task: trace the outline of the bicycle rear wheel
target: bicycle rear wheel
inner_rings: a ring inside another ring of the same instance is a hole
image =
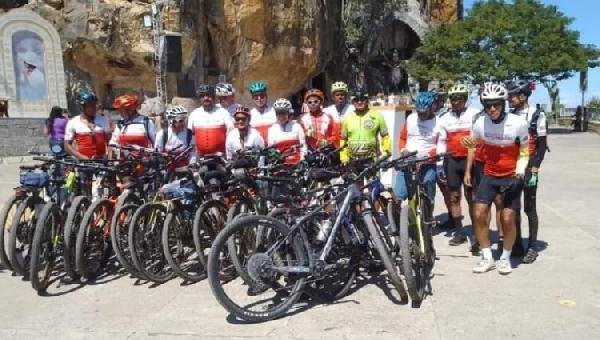
[[[211,248],[213,240],[215,239],[217,235],[225,226],[228,219],[228,212],[226,206],[220,201],[214,200],[210,200],[203,203],[196,211],[193,224],[193,240],[200,261],[205,269],[208,262],[208,254]]]
[[[418,306],[424,298],[428,274],[425,268],[425,257],[421,250],[420,243],[420,239],[417,228],[409,224],[408,214],[409,206],[400,207],[399,222],[399,236],[397,237],[400,248],[400,252],[402,260],[402,269],[406,283],[407,289],[414,306]]]
[[[32,244],[31,256],[30,277],[32,286],[38,293],[42,293],[47,289],[57,256],[60,239],[62,236],[61,223],[63,223],[61,214],[57,205],[53,202],[49,202],[44,205],[38,218]]]
[[[138,279],[146,280],[149,279],[134,266],[128,239],[128,232],[135,213],[139,207],[139,205],[134,203],[129,203],[127,204],[122,204],[119,209],[115,211],[113,218],[112,230],[110,235],[112,248],[119,263],[127,272]]]
[[[76,196],[73,200],[67,214],[64,230],[63,243],[64,241],[63,253],[64,265],[64,269],[68,276],[73,280],[79,280],[80,276],[76,269],[75,250],[79,228],[85,214],[91,203],[90,197],[84,196]]]
[[[5,268],[12,271],[13,269],[7,252],[9,248],[7,247],[10,236],[10,232],[13,221],[19,204],[22,200],[22,198],[17,198],[15,194],[12,194],[4,203],[2,210],[0,213],[0,261]]]
[[[163,283],[173,278],[175,273],[170,269],[162,248],[162,231],[167,213],[167,207],[160,203],[146,203],[139,208],[134,215],[129,227],[128,234],[128,242],[133,263],[136,269],[151,281],[158,283]]]
[[[179,276],[186,281],[191,282],[196,282],[206,278],[206,272],[205,267],[200,260],[198,251],[194,243],[194,238],[192,235],[192,220],[184,218],[184,212],[180,209],[175,209],[174,211],[167,214],[162,232],[162,244],[164,255],[172,270]]]
[[[293,272],[294,268],[300,268],[304,266],[307,257],[299,239],[291,236],[285,243],[281,241],[289,232],[288,226],[275,219],[265,216],[256,216],[250,215],[237,218],[220,232],[214,241],[208,260],[208,277],[212,292],[220,304],[228,311],[238,318],[253,322],[259,322],[271,320],[282,316],[291,308],[301,295],[306,281],[308,273]],[[259,247],[249,247],[247,252],[243,254],[237,254],[247,276],[253,279],[248,283],[240,277],[228,277],[222,274],[230,272],[230,268],[223,268],[230,265],[229,239],[237,239],[246,234],[255,234],[258,227],[262,228],[269,237],[262,241]],[[277,247],[273,247],[276,242],[281,242]],[[270,252],[266,253],[269,248]]]
[[[31,245],[38,215],[44,201],[41,197],[34,195],[23,200],[19,205],[14,217],[10,232],[8,247],[8,251],[11,264],[15,273],[22,276],[28,276],[30,267]]]
[[[110,222],[112,218],[113,210],[113,203],[107,199],[98,199],[91,204],[84,216],[78,232],[75,250],[75,260],[77,272],[88,281],[93,281],[104,271],[110,255],[110,244],[108,241],[110,230]]]

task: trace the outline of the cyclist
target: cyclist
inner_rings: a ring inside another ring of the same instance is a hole
[[[354,111],[354,107],[348,100],[348,88],[347,84],[341,81],[336,81],[331,86],[331,94],[333,98],[333,104],[325,108],[323,111],[333,117],[338,124],[344,116],[350,112]]]
[[[415,108],[418,113],[409,115],[401,131],[399,141],[399,146],[401,154],[417,151],[417,158],[423,158],[430,157],[436,155],[436,146],[438,142],[439,132],[437,118],[434,114],[433,108],[435,97],[434,93],[430,92],[419,92],[415,101]],[[433,205],[436,188],[436,165],[433,161],[432,163],[419,165],[418,174],[419,181],[423,183],[428,197]],[[397,175],[394,192],[398,198],[404,200],[411,196],[415,189],[415,183],[401,171]]]
[[[487,114],[479,116],[472,128],[472,136],[474,140],[481,143],[484,161],[484,173],[475,196],[474,214],[476,234],[481,248],[482,258],[473,269],[473,273],[484,273],[498,267],[499,273],[505,275],[512,272],[510,257],[516,235],[515,216],[520,207],[520,198],[522,187],[522,181],[529,158],[527,122],[520,116],[507,113],[505,109],[505,102],[508,96],[506,88],[500,84],[487,83],[481,94],[481,101]],[[490,244],[489,233],[489,222],[490,206],[497,194],[501,196],[504,204],[501,213],[504,240],[502,254],[497,264],[493,260]]]
[[[201,106],[192,111],[188,119],[188,129],[193,130],[195,146],[197,155],[204,155],[213,154],[218,152],[225,153],[225,145],[227,132],[234,126],[231,117],[228,111],[215,105],[215,89],[212,85],[206,84],[201,84],[198,88],[197,95],[201,102]],[[195,161],[195,158],[190,161]]]
[[[177,105],[168,107],[165,112],[165,116],[167,120],[168,126],[157,133],[155,144],[155,149],[160,152],[173,150],[182,151],[190,146],[193,135],[191,130],[187,128],[187,119],[188,111],[182,106]],[[183,159],[177,166],[184,166],[188,163],[187,159]],[[193,152],[191,152],[189,158],[193,158]]]
[[[441,170],[438,174],[438,180],[445,183],[449,191],[450,209],[452,224],[456,229],[453,238],[448,242],[452,246],[457,246],[463,243],[467,240],[462,223],[461,192],[466,168],[467,148],[461,143],[463,138],[470,135],[474,117],[479,113],[479,110],[472,108],[468,108],[466,104],[468,99],[469,91],[468,86],[458,83],[448,90],[452,108],[439,117],[439,127],[440,137],[438,141],[437,148],[439,153],[450,152],[451,156],[439,161],[438,165]],[[472,209],[472,197],[471,188],[465,186],[464,191],[465,196],[469,209],[470,216]]]
[[[236,109],[233,117],[234,119],[234,128],[228,132],[226,140],[226,155],[228,159],[233,159],[237,151],[243,149],[264,149],[264,141],[256,129],[250,126],[250,117],[249,108],[239,105]]]
[[[221,107],[228,111],[233,118],[234,113],[239,104],[236,103],[234,97],[235,91],[232,84],[226,83],[218,83],[215,88],[216,96],[219,102],[218,107]]]
[[[137,96],[128,94],[119,96],[113,101],[113,107],[117,109],[121,115],[122,119],[118,121],[112,135],[111,144],[115,144],[121,146],[134,145],[142,147],[153,147],[156,139],[156,130],[153,121],[146,116],[140,115],[137,110],[140,104]],[[109,156],[112,155],[111,149],[109,149]]]
[[[321,105],[324,100],[324,94],[319,89],[309,89],[305,95],[305,102],[310,110],[299,118],[299,123],[303,126],[307,145],[314,149],[330,144],[336,147],[339,145],[339,130],[336,126],[334,119],[331,115],[323,112]]]
[[[289,118],[293,113],[293,108],[291,102],[285,98],[281,98],[276,100],[273,106],[277,119],[277,123],[272,125],[268,131],[268,146],[275,146],[279,152],[286,154],[285,164],[291,165],[299,163],[303,159],[306,152],[306,146],[305,135],[302,126]],[[295,150],[289,150],[293,147],[298,148]]]
[[[525,173],[524,198],[524,210],[528,217],[529,229],[529,240],[526,253],[523,259],[523,263],[531,263],[535,261],[538,255],[536,248],[538,230],[539,224],[536,206],[536,197],[538,182],[539,169],[544,158],[547,147],[546,117],[544,113],[528,104],[528,99],[532,93],[531,84],[524,80],[516,80],[508,83],[507,88],[509,96],[509,103],[513,113],[523,116],[528,121],[529,137],[529,150],[530,158]],[[517,216],[517,239],[513,248],[513,255],[518,256],[523,256],[523,248],[521,240],[521,236],[520,213]]]
[[[274,109],[268,104],[267,89],[267,84],[263,81],[255,81],[250,84],[248,88],[255,106],[250,112],[251,116],[251,125],[258,130],[264,141],[268,140],[268,131],[271,126],[276,123],[277,120]]]
[[[106,155],[106,146],[111,133],[109,121],[103,116],[97,115],[97,97],[92,91],[86,90],[79,90],[76,94],[76,103],[80,106],[81,113],[70,120],[66,125],[64,138],[65,142],[65,151],[70,155],[80,159],[103,159]]]
[[[343,163],[347,163],[350,158],[355,159],[372,159],[378,156],[379,152],[379,146],[378,137],[381,137],[381,151],[387,154],[391,153],[390,141],[386,124],[381,112],[369,109],[369,97],[367,92],[360,88],[354,91],[352,102],[355,110],[346,114],[342,122],[341,131],[341,141],[340,146],[348,146],[340,152],[340,159]]]

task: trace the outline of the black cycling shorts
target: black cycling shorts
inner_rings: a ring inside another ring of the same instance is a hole
[[[505,178],[500,178],[484,175],[481,180],[477,189],[475,199],[476,203],[482,203],[490,205],[498,194],[502,195],[504,208],[508,208],[516,211],[520,211],[520,200],[523,187],[523,181],[515,177]]]
[[[472,171],[472,186],[474,191],[476,191],[480,183],[484,173],[484,163],[476,160],[473,162]]]
[[[444,162],[444,170],[446,175],[447,183],[449,190],[453,192],[459,191],[463,184],[466,166],[466,158],[458,159],[452,157],[448,157]]]

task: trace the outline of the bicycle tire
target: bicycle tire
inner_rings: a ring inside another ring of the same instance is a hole
[[[164,253],[162,249],[162,230],[167,212],[167,207],[160,203],[147,203],[140,206],[134,215],[129,227],[128,234],[128,239],[132,260],[135,268],[139,271],[151,281],[157,283],[164,283],[173,278],[175,274],[168,266],[168,263],[164,257]],[[146,214],[151,213],[155,209],[160,212],[156,216],[161,219],[153,222],[155,229],[151,231],[151,235],[147,233],[146,218]],[[160,273],[150,272],[146,266],[148,260],[154,259],[158,259],[159,263],[163,260],[162,267],[156,267],[160,269]]]
[[[402,260],[402,269],[408,293],[414,305],[420,304],[424,297],[425,293],[425,287],[427,278],[423,266],[423,255],[420,248],[419,241],[418,231],[408,223],[408,212],[409,206],[401,207],[399,219],[399,231],[398,242],[400,245],[400,252]]]
[[[370,212],[364,212],[362,217],[369,233],[373,244],[378,253],[381,260],[387,272],[388,277],[399,294],[402,300],[404,301],[408,299],[408,295],[405,288],[394,260],[391,256],[387,246],[380,235],[381,229],[373,223],[374,218]]]
[[[237,218],[232,222],[228,224],[218,235],[214,241],[211,251],[208,258],[208,279],[211,290],[216,299],[225,309],[236,317],[243,320],[251,322],[263,322],[282,317],[293,305],[300,297],[303,291],[307,277],[301,277],[294,281],[290,295],[274,308],[267,311],[255,312],[247,310],[233,302],[226,293],[222,285],[219,265],[222,263],[220,257],[221,252],[229,252],[228,240],[232,235],[241,230],[257,224],[267,224],[279,231],[283,235],[289,234],[289,229],[286,225],[271,217],[265,216],[248,215]],[[292,239],[290,252],[301,262],[296,265],[303,265],[306,257],[305,250],[297,238]]]
[[[108,224],[112,220],[113,204],[109,199],[103,198],[94,201],[87,210],[83,218],[78,231],[75,249],[75,263],[78,274],[89,282],[94,281],[97,277],[101,275],[108,261],[108,256],[110,248],[105,236],[106,225],[97,225],[98,221],[94,221],[95,213],[100,209],[105,209],[106,213],[102,212],[99,213],[110,215],[104,217],[103,222]]]
[[[60,226],[61,218],[59,208],[54,202],[47,202],[42,209],[38,218],[33,238],[31,254],[30,271],[29,275],[33,289],[40,293],[44,292],[48,287],[51,274],[55,264],[57,250],[55,247],[56,236],[61,234]]]
[[[192,231],[194,243],[201,264],[206,268],[208,264],[208,255],[205,253],[211,249],[212,242],[217,235],[219,231],[223,229],[229,220],[229,212],[226,207],[221,201],[215,200],[210,200],[203,203],[196,211],[193,223],[193,231]],[[227,217],[223,221],[222,225],[218,227],[214,225],[210,226],[211,222],[212,216],[205,216],[205,212],[212,208],[216,208],[222,215],[222,217]]]
[[[7,269],[11,271],[13,270],[7,251],[6,245],[10,237],[10,230],[12,223],[13,218],[14,220],[14,214],[9,220],[9,215],[11,211],[17,212],[16,211],[21,200],[23,199],[17,198],[15,194],[12,194],[5,202],[2,209],[0,213],[0,263]]]
[[[252,201],[248,199],[243,199],[238,201],[228,210],[227,219],[227,225],[231,224],[238,218],[246,216],[250,216],[251,213],[247,212],[254,210],[254,206]],[[238,274],[242,277],[245,282],[249,283],[253,282],[244,269],[242,263],[240,262],[238,254],[244,251],[243,246],[242,240],[240,240],[240,246],[238,250],[238,248],[233,240],[228,240],[228,247],[231,261],[235,268]]]
[[[180,277],[186,281],[191,282],[197,282],[206,278],[206,266],[200,260],[200,255],[197,249],[192,232],[188,233],[180,229],[188,227],[191,229],[195,227],[182,223],[176,223],[182,220],[181,211],[178,209],[168,213],[165,219],[164,226],[162,232],[162,245],[165,257],[173,271]],[[184,241],[191,242],[191,247],[196,254],[191,256],[191,262],[195,256],[196,263],[184,268],[178,259],[183,258],[189,258],[181,248],[185,248]],[[173,236],[176,243],[176,247],[177,253],[173,254],[170,240],[174,239],[169,236]],[[187,268],[193,268],[195,266],[199,269],[194,271]]]
[[[123,204],[117,209],[113,215],[112,229],[110,234],[110,238],[113,251],[121,267],[131,275],[136,278],[144,280],[148,279],[145,275],[138,270],[133,263],[128,240],[128,234],[129,226],[138,208],[139,210],[139,205],[135,203],[129,203],[127,204]],[[120,217],[125,211],[127,221],[122,221]]]
[[[426,198],[421,198],[421,212],[420,216],[423,236],[424,243],[426,251],[426,257],[429,273],[433,268],[437,257],[433,241],[432,229],[429,224],[433,221],[432,210],[430,205],[426,202]]]
[[[64,241],[63,256],[64,269],[66,273],[72,280],[76,281],[80,279],[80,276],[76,269],[75,252],[75,246],[76,244],[78,231],[82,220],[87,210],[91,204],[91,199],[87,196],[76,196],[73,200],[67,214],[64,230],[63,243]]]
[[[26,277],[29,273],[30,255],[31,244],[36,223],[37,215],[39,212],[40,206],[45,202],[40,196],[32,196],[26,198],[20,203],[15,215],[10,232],[8,253],[13,270],[17,275],[24,276]],[[28,220],[21,222],[22,215],[28,211],[26,210],[31,210]],[[22,242],[23,249],[17,249],[17,241]]]

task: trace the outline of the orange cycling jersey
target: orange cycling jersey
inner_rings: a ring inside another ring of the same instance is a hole
[[[299,120],[304,130],[306,138],[306,142],[311,148],[316,149],[320,147],[320,143],[324,141],[338,148],[340,139],[339,130],[335,121],[330,115],[322,112],[316,113],[305,113]]]
[[[65,131],[65,141],[68,142],[75,141],[78,152],[89,158],[102,158],[106,153],[107,136],[111,133],[107,119],[103,116],[95,116],[93,124],[85,122],[81,119],[81,116],[76,116],[68,122]]]
[[[230,114],[225,109],[216,107],[209,111],[205,111],[203,106],[194,110],[190,115],[188,119],[188,128],[194,132],[196,151],[198,155],[205,155],[220,152],[225,153],[226,136],[227,132],[233,125]]]

